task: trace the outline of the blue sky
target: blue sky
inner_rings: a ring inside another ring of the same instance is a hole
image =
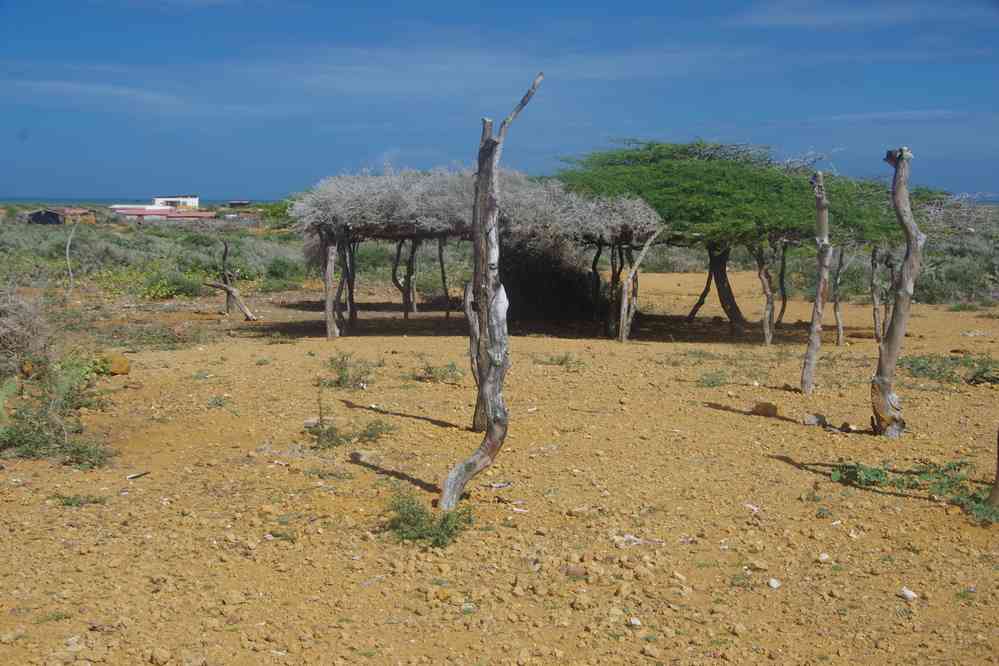
[[[612,145],[615,139],[711,140],[768,144],[783,156],[816,151],[830,156],[826,167],[857,176],[885,176],[884,149],[905,143],[914,150],[913,180],[961,192],[999,192],[995,163],[999,145],[999,0],[700,2],[435,2],[337,3],[306,0],[0,0],[0,196],[79,197],[140,197],[191,190],[209,198],[274,198],[307,188],[323,176],[390,163],[402,168],[473,163],[481,116],[503,117],[541,69],[547,76],[538,94],[510,131],[503,165],[538,174],[557,171],[561,158]]]

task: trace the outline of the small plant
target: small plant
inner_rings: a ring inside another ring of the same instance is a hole
[[[727,373],[723,370],[718,370],[714,371],[710,371],[701,375],[698,379],[698,384],[703,387],[712,388],[719,387],[725,385],[728,380]]]
[[[977,303],[964,302],[960,302],[951,305],[948,307],[948,311],[953,312],[970,312],[977,311],[981,308]]]
[[[268,358],[259,358],[254,362],[258,366],[265,366],[270,364],[271,360]]]
[[[43,624],[51,622],[57,622],[73,618],[72,614],[64,611],[53,611],[42,616],[35,621],[35,624]]]
[[[410,493],[400,492],[393,497],[389,505],[390,517],[387,527],[402,541],[424,541],[435,547],[444,547],[452,543],[458,535],[472,524],[471,510],[466,506],[444,513],[437,517]]]
[[[82,507],[87,505],[104,504],[108,501],[106,497],[90,495],[70,495],[54,494],[51,499],[56,500],[61,506],[68,507]]]
[[[224,395],[213,395],[207,402],[207,407],[210,409],[218,409],[226,407],[228,404],[228,397]]]
[[[434,366],[427,363],[412,375],[412,379],[430,383],[438,383],[455,384],[460,381],[463,376],[462,372],[453,361],[444,366]]]
[[[973,384],[992,383],[999,383],[999,364],[988,355],[980,356],[965,355],[961,356],[930,355],[910,356],[902,358],[899,363],[911,376],[931,379],[944,383],[959,383],[963,381]]]
[[[366,426],[356,433],[355,437],[356,441],[368,443],[378,441],[384,435],[395,431],[396,427],[380,419],[377,419],[369,422]]]
[[[559,366],[571,370],[577,370],[583,368],[585,363],[570,352],[564,352],[564,353],[542,357],[534,358],[535,363],[540,365]]]
[[[831,480],[849,485],[863,486],[880,486],[885,484],[888,480],[888,471],[883,468],[875,467],[869,467],[859,463],[855,464],[844,464],[837,467],[831,474]]]
[[[365,389],[372,383],[374,368],[382,364],[363,360],[353,360],[351,353],[342,353],[328,360],[327,366],[336,373],[332,379],[324,379],[320,381],[324,386],[351,389]]]

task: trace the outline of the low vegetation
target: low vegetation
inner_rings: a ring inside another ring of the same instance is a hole
[[[425,542],[431,546],[441,548],[448,546],[465,530],[473,523],[471,511],[467,505],[436,516],[411,493],[399,492],[392,499],[389,505],[390,518],[386,527],[402,541]]]

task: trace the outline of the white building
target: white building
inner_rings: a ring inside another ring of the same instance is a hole
[[[153,198],[153,206],[165,206],[180,209],[189,209],[198,210],[200,202],[198,195],[175,195],[173,196],[158,196]]]

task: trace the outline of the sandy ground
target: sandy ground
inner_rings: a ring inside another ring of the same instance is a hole
[[[973,480],[992,481],[999,390],[988,386],[944,385],[899,374],[909,431],[899,442],[802,425],[804,415],[820,411],[833,423],[869,424],[868,382],[876,357],[868,307],[847,305],[848,345],[835,348],[828,330],[815,395],[796,393],[810,304],[792,301],[775,345],[764,349],[757,329],[732,337],[713,296],[691,327],[680,321],[703,284],[701,275],[651,275],[642,277],[643,318],[636,341],[624,345],[591,337],[585,329],[515,327],[506,395],[512,416],[510,434],[498,464],[468,486],[475,525],[444,551],[400,542],[384,529],[388,499],[403,488],[430,505],[449,466],[473,451],[481,438],[468,430],[475,392],[469,374],[449,385],[415,381],[411,375],[425,364],[467,366],[462,321],[434,311],[404,322],[386,293],[363,293],[360,334],[330,342],[321,337],[320,313],[299,294],[254,300],[266,321],[234,325],[222,341],[179,350],[131,352],[131,374],[99,381],[110,404],[84,418],[119,454],[108,468],[86,473],[45,462],[6,460],[0,475],[0,664],[208,664],[697,664],[996,663],[999,649],[999,528],[978,526],[958,509],[921,494],[848,487],[829,479],[830,466],[844,460],[901,467],[963,459],[974,462]],[[382,363],[366,390],[326,389],[325,410],[348,430],[380,418],[397,429],[377,442],[318,452],[301,425],[317,412],[317,377],[331,377],[327,359],[339,352]],[[904,354],[996,353],[999,319],[917,305]],[[760,316],[754,275],[733,277],[746,316]],[[66,508],[55,495],[100,495],[106,503]],[[778,405],[776,419],[749,413],[759,400]],[[569,352],[579,363],[548,366],[548,358]],[[915,602],[898,596],[903,585],[917,593]]]

